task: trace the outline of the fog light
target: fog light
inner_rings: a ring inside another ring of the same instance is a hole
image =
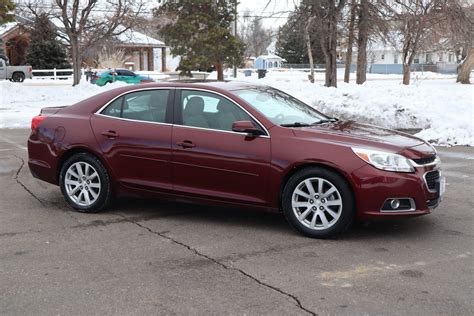
[[[397,199],[393,199],[392,201],[391,199],[390,205],[392,209],[398,209],[400,205],[400,201]]]
[[[415,200],[414,202],[413,198],[388,198],[390,199],[386,199],[382,206],[381,211],[384,212],[395,212],[412,211],[416,210]]]

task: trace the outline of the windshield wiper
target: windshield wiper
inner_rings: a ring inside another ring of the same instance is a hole
[[[280,126],[287,127],[306,127],[312,125],[310,124],[298,122],[293,122],[295,123],[280,124]]]
[[[321,124],[335,122],[339,120],[336,118],[330,118],[328,119],[322,119],[313,123],[312,124],[312,125],[316,125]]]

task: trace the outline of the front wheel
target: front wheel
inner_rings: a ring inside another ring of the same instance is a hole
[[[348,184],[344,178],[335,172],[319,167],[313,167],[300,170],[289,179],[283,191],[282,200],[282,205],[285,216],[292,227],[304,235],[316,238],[323,238],[333,236],[343,232],[349,227],[353,220],[354,216],[354,200],[352,192]]]
[[[78,153],[69,158],[63,165],[60,172],[60,187],[67,203],[72,207],[78,211],[88,213],[92,213],[97,212],[104,208],[109,202],[111,195],[111,186],[109,177],[107,171],[100,161],[95,157],[86,153]]]

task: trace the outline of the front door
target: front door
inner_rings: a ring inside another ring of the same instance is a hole
[[[269,171],[270,153],[270,140],[269,136],[249,137],[247,134],[232,132],[232,122],[245,120],[255,122],[248,113],[227,98],[213,93],[191,89],[189,90],[177,90],[177,104],[172,139],[173,155],[172,159],[174,183],[174,189],[179,192],[206,198],[216,198],[232,202],[243,201],[249,204],[265,205],[267,200],[267,179]]]
[[[104,156],[116,178],[123,186],[151,190],[168,190],[172,188],[172,181],[170,163],[171,154],[172,112],[172,96],[174,89],[149,89],[136,92],[132,92],[118,98],[97,114],[92,115],[91,122],[93,130]]]

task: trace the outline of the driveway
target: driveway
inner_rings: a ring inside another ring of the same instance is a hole
[[[4,130],[0,134],[0,315],[74,314],[186,314],[241,315],[245,314],[302,315],[314,314],[325,315],[474,315],[474,255],[473,211],[474,203],[474,149],[465,147],[439,148],[447,183],[447,191],[442,205],[429,216],[392,222],[358,223],[343,237],[330,240],[314,240],[300,236],[287,225],[283,216],[279,215],[150,200],[119,200],[102,213],[88,215],[72,211],[65,203],[58,188],[32,178],[27,167],[26,139],[30,131],[18,129]]]

